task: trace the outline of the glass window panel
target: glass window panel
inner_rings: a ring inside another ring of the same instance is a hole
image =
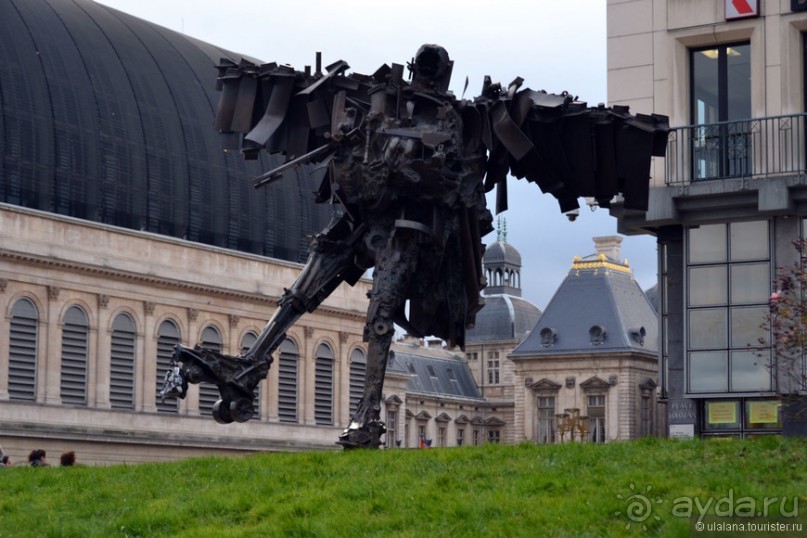
[[[762,263],[735,265],[731,265],[731,304],[768,303],[770,296],[770,275],[769,262]]]
[[[703,351],[690,353],[690,361],[688,373],[690,392],[724,392],[728,390],[727,360],[727,353],[724,351]]]
[[[726,119],[730,121],[751,118],[751,96],[750,43],[740,45],[733,45],[726,48],[727,69],[726,78],[726,83],[728,98],[728,107]]]
[[[705,402],[704,416],[706,429],[710,430],[735,429],[740,428],[740,402],[736,400],[717,400]]]
[[[748,429],[777,429],[781,428],[781,402],[776,400],[746,400],[745,405],[745,427]]]
[[[699,306],[722,305],[727,303],[726,266],[712,266],[710,267],[693,267],[689,268],[689,300],[690,306]]]
[[[704,225],[697,228],[688,228],[688,240],[689,262],[693,264],[700,263],[724,262],[727,260],[726,247],[726,227],[723,223],[716,225]]]
[[[769,362],[769,353],[766,351],[761,352],[753,351],[733,351],[731,357],[731,387],[732,391],[765,391],[770,390],[771,384],[770,373],[767,366]]]
[[[746,307],[744,308],[732,308],[730,314],[731,322],[730,320],[731,347],[739,347],[767,345],[770,340],[768,331],[761,328],[769,311],[768,307]],[[766,341],[764,345],[759,342],[760,337]]]
[[[693,124],[713,123],[719,121],[718,112],[719,108],[718,75],[718,59],[719,53],[718,49],[712,49],[694,52],[692,60],[693,93]]]
[[[725,348],[727,341],[727,330],[728,326],[726,309],[723,308],[719,309],[689,310],[689,335],[690,347],[694,349],[715,348]]]
[[[730,249],[732,261],[741,261],[769,259],[769,244],[768,221],[756,221],[754,222],[739,222],[730,224]]]

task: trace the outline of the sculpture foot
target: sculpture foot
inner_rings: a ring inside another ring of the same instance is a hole
[[[385,424],[380,421],[372,421],[364,426],[360,426],[357,422],[352,422],[348,428],[341,434],[337,443],[342,446],[345,450],[356,449],[376,449],[382,444],[381,437],[386,431]]]

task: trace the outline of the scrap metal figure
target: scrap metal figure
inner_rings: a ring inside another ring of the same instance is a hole
[[[453,64],[444,48],[424,44],[408,66],[412,80],[404,80],[404,65],[383,66],[371,75],[345,74],[349,66],[342,60],[322,69],[297,71],[287,65],[222,62],[218,67],[221,96],[215,124],[219,131],[241,133],[241,150],[247,159],[262,151],[284,154],[288,163],[255,179],[256,187],[282,178],[286,169],[305,165],[325,172],[315,201],[336,203],[342,209],[327,228],[312,239],[307,264],[291,287],[285,291],[273,316],[253,346],[240,356],[230,356],[198,346],[192,349],[177,345],[174,367],[168,372],[161,395],[185,397],[188,383],[215,383],[222,394],[212,413],[220,423],[248,421],[253,414],[253,391],[268,372],[274,351],[280,346],[289,328],[306,312],[313,312],[342,281],[353,286],[370,267],[375,269],[363,337],[368,345],[365,389],[355,414],[338,442],[346,448],[379,446],[386,427],[380,419],[382,388],[395,323],[415,336],[435,335],[453,346],[465,347],[465,332],[484,303],[479,294],[486,284],[481,265],[484,248],[480,238],[493,229],[484,194],[497,185],[497,212],[506,209],[506,174],[527,179],[558,199],[562,213],[578,208],[577,197],[593,197],[603,206],[621,192],[627,209],[646,209],[651,155],[664,156],[668,126],[665,116],[632,116],[625,107],[590,107],[565,93],[558,95],[522,88],[520,77],[505,88],[486,77],[480,96],[471,100],[457,99],[448,89]]]

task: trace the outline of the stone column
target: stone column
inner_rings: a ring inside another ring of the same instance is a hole
[[[143,321],[143,332],[138,331],[137,342],[137,358],[135,368],[135,377],[137,385],[135,408],[137,412],[157,412],[156,401],[156,381],[157,343],[156,320],[154,316],[155,303],[144,301],[142,317]]]
[[[179,411],[180,415],[195,416],[199,415],[199,384],[189,384],[187,395],[185,399],[179,400]],[[197,321],[199,312],[194,308],[187,308],[187,322],[188,332],[185,343],[191,347],[197,344],[199,340],[199,330]]]
[[[299,366],[299,387],[300,393],[298,399],[299,411],[298,418],[304,424],[315,424],[315,376],[316,350],[313,346],[314,328],[305,325],[304,330],[304,337]]]
[[[111,343],[111,333],[110,312],[108,307],[109,297],[104,294],[97,294],[97,301],[98,306],[97,311],[96,327],[92,329],[96,334],[96,342],[94,358],[94,382],[88,384],[88,406],[106,409],[111,409],[110,397]]]
[[[47,286],[48,304],[43,334],[39,342],[41,344],[39,358],[45,357],[44,361],[38,361],[39,367],[38,378],[44,381],[37,384],[37,402],[55,405],[61,405],[60,389],[61,365],[61,329],[62,325],[59,315],[60,304],[58,300],[61,289],[55,286]]]
[[[0,279],[0,312],[4,312],[2,330],[0,330],[0,335],[5,335],[5,337],[0,337],[0,374],[0,400],[5,400],[9,399],[8,388],[9,355],[9,346],[8,339],[10,332],[10,306],[8,302],[10,294],[6,294],[6,289],[9,282],[5,279]]]

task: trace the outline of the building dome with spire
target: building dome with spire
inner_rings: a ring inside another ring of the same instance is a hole
[[[467,341],[473,343],[477,342],[511,340],[520,341],[536,323],[542,313],[536,306],[522,298],[521,281],[521,256],[517,249],[506,241],[506,224],[500,220],[497,241],[487,247],[483,259],[483,266],[488,284],[484,291],[485,306],[477,314],[475,327],[467,332]]]

